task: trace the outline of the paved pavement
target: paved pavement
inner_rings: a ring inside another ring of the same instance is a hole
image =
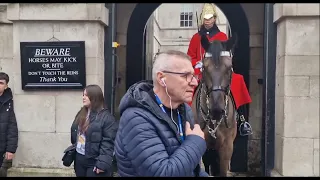
[[[8,177],[75,177],[75,176],[73,168],[63,169],[50,169],[30,168],[17,168],[13,167],[8,170]],[[256,177],[260,175],[256,174],[240,173],[239,173],[229,172],[228,175],[228,177]],[[118,178],[118,174],[115,172],[113,176]]]
[[[49,173],[37,173],[23,172],[25,173],[10,172],[9,174],[8,172],[8,177],[75,177],[75,175],[73,174],[68,174],[70,175],[65,174]],[[229,175],[227,176],[234,177],[256,177],[253,175],[234,173],[229,173]],[[118,177],[116,173],[115,172],[114,177]]]

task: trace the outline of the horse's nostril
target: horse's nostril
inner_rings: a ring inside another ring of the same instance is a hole
[[[214,114],[220,114],[222,111],[223,110],[215,109],[213,111]]]
[[[219,108],[215,108],[217,109],[213,109],[212,114],[215,118],[220,118],[222,114],[223,115],[224,114],[224,110]]]
[[[219,113],[224,112],[224,109],[223,109],[219,107],[216,107],[212,109],[214,113]]]

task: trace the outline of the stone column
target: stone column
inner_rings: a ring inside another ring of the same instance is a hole
[[[12,61],[13,55],[13,47],[12,43],[13,33],[13,26],[12,22],[7,19],[7,3],[0,3],[0,72],[4,72],[8,74],[10,78],[9,83],[9,87],[13,88],[13,75],[12,71],[13,59]]]
[[[134,9],[137,4],[135,3],[119,3],[121,4],[117,4],[117,10],[116,15],[117,19],[116,24],[116,41],[120,43],[120,47],[117,48],[118,61],[119,65],[119,69],[118,75],[120,79],[121,77],[121,82],[119,83],[116,91],[115,100],[115,115],[119,120],[119,111],[118,106],[120,103],[120,101],[123,96],[126,92],[126,52],[127,36],[128,24],[132,13]]]
[[[249,43],[250,49],[250,60],[249,79],[250,83],[249,92],[253,102],[249,104],[249,121],[251,125],[253,130],[253,134],[248,137],[248,171],[254,173],[260,172],[261,150],[261,137],[262,129],[261,131],[262,123],[262,104],[263,94],[262,96],[263,89],[262,85],[258,84],[258,79],[263,77],[263,33],[264,11],[264,4],[260,3],[255,3],[249,4],[245,3],[241,4],[245,12],[248,19],[250,31],[250,39]]]
[[[277,56],[276,79],[276,117],[276,141],[275,170],[280,174],[284,176],[319,176],[319,4],[277,4],[274,5],[274,22],[277,23]]]
[[[9,3],[7,7],[7,17],[13,24],[12,31],[8,33],[8,44],[0,44],[7,47],[7,56],[11,56],[13,64],[9,64],[12,70],[11,74],[14,94],[15,108],[19,131],[19,141],[18,148],[14,162],[14,166],[19,167],[63,168],[61,160],[64,150],[70,143],[70,128],[76,114],[82,105],[82,91],[67,91],[61,90],[39,91],[23,91],[21,87],[20,42],[27,41],[47,41],[51,40],[70,41],[85,41],[86,67],[86,78],[87,84],[98,84],[104,90],[104,28],[108,23],[108,9],[105,8],[104,3],[91,4],[81,3],[66,3],[62,4],[56,3],[31,4],[25,3]]]

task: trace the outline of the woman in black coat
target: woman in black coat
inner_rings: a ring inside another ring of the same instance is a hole
[[[116,134],[118,128],[118,124],[115,119],[105,107],[103,93],[101,89],[98,85],[89,85],[84,89],[83,96],[83,106],[76,116],[71,128],[71,143],[76,146],[76,155],[74,165],[75,172],[77,177],[87,177],[108,176],[112,176],[112,164],[114,148],[114,142]]]

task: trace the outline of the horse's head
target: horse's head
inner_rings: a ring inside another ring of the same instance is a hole
[[[236,38],[231,38],[226,41],[217,41],[209,42],[208,38],[204,34],[201,38],[201,43],[206,52],[205,56],[203,60],[203,70],[202,74],[203,82],[206,87],[206,92],[208,99],[211,103],[207,104],[211,115],[217,116],[211,118],[219,119],[223,114],[226,110],[225,105],[226,107],[226,96],[230,90],[232,71],[232,54],[234,47],[236,43]]]

